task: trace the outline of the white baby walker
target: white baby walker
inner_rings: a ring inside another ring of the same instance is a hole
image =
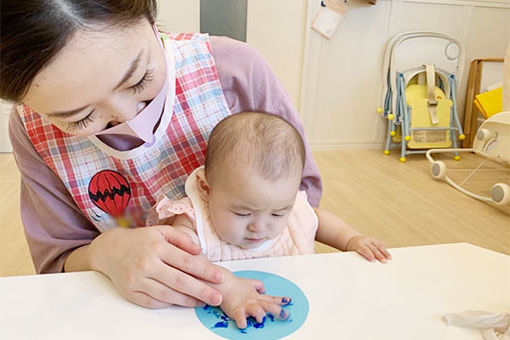
[[[484,159],[463,182],[464,182],[480,169],[480,168],[487,160],[491,160],[510,168],[510,112],[502,112],[491,116],[488,120],[484,121],[478,130],[473,143],[473,148],[465,149],[431,149],[426,152],[426,156],[431,164],[432,178],[445,180],[450,185],[469,196],[485,202],[490,202],[501,205],[510,203],[510,188],[508,184],[504,183],[497,183],[491,187],[491,196],[482,196],[474,193],[462,187],[462,183],[457,185],[448,175],[446,165],[443,161],[433,160],[432,153],[465,152],[473,152]]]

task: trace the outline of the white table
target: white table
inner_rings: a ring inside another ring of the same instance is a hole
[[[510,312],[510,256],[463,243],[391,249],[393,259],[389,264],[371,263],[352,253],[341,253],[262,259],[223,263],[230,270],[257,270],[270,272],[283,276],[297,284],[305,292],[310,304],[309,315],[302,327],[288,338],[295,339],[368,339],[458,340],[482,339],[478,331],[445,325],[440,317],[445,313],[472,310],[483,310],[493,312]],[[192,309],[176,307],[160,310],[147,310],[125,301],[103,275],[93,272],[72,273],[0,278],[0,339],[148,339],[213,339],[220,338],[202,326],[196,318]]]

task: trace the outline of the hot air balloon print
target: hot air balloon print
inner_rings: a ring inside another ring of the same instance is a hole
[[[89,196],[94,204],[100,209],[114,218],[118,220],[123,220],[124,213],[131,197],[131,188],[125,177],[118,172],[113,170],[102,170],[94,175],[90,180],[88,188]],[[123,221],[122,225],[125,225],[125,221]]]

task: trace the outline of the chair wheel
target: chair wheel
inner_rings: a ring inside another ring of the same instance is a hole
[[[503,183],[497,183],[492,187],[491,191],[491,195],[494,202],[499,205],[503,205],[509,203],[510,203],[510,188],[507,184]]]
[[[436,179],[442,179],[445,177],[446,171],[446,166],[444,162],[440,161],[434,161],[432,164],[431,169],[432,177]]]

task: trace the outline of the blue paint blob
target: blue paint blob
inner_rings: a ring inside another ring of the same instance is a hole
[[[260,328],[264,328],[264,322],[260,323],[256,323],[252,326],[257,329]]]
[[[229,324],[228,321],[226,322],[218,322],[212,327],[215,328],[227,328]]]
[[[309,308],[308,300],[302,291],[292,282],[280,276],[266,272],[252,271],[241,271],[233,273],[240,277],[260,280],[264,283],[266,290],[266,294],[276,296],[286,296],[292,298],[287,305],[283,306],[283,310],[291,315],[287,320],[282,320],[276,319],[274,315],[268,313],[260,324],[252,317],[247,318],[247,327],[244,329],[238,329],[234,320],[229,319],[226,315],[220,308],[208,306],[200,307],[195,308],[195,312],[201,323],[211,331],[218,335],[228,339],[241,339],[245,340],[258,339],[270,340],[273,339],[279,339],[295,332],[304,322],[307,316]]]

